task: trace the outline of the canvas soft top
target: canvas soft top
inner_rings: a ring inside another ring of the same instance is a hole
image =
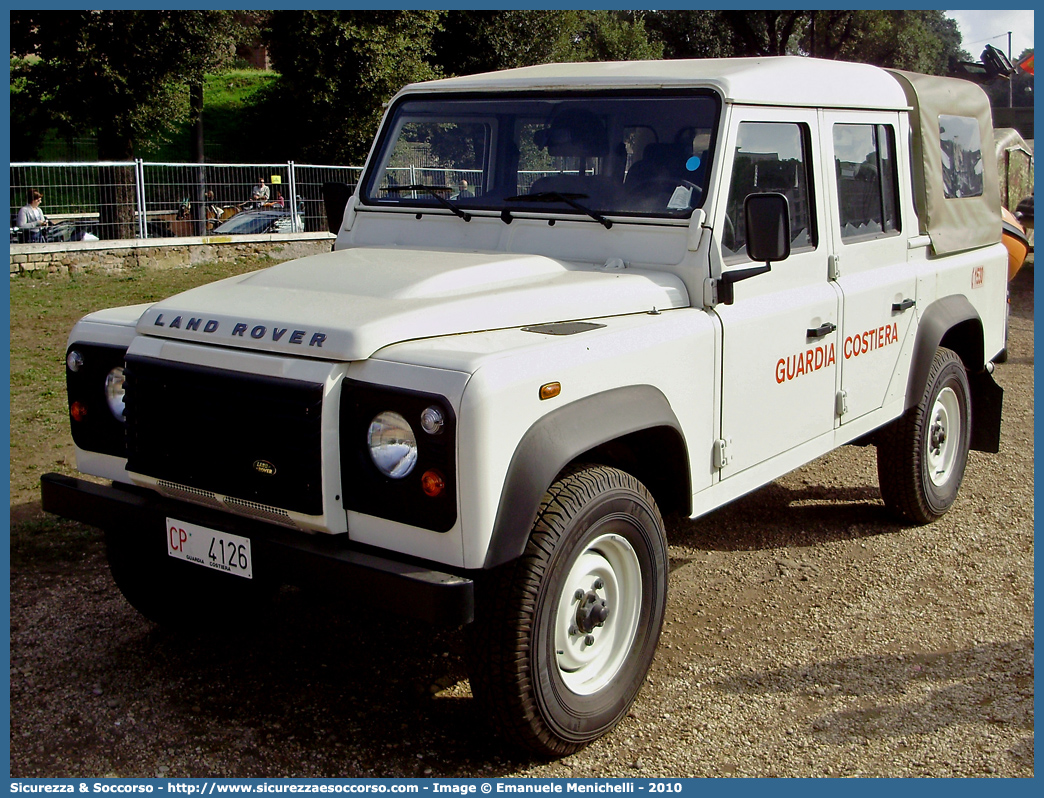
[[[974,83],[965,80],[932,76],[898,70],[888,70],[902,87],[912,108],[911,123],[913,130],[913,168],[915,201],[920,211],[921,233],[931,236],[933,254],[941,255],[996,243],[1001,240],[1000,196],[997,191],[998,175],[990,105],[985,92]],[[944,171],[951,153],[944,151],[941,130],[945,131],[949,120],[955,117],[973,121],[978,129],[978,147],[966,152],[977,151],[979,158],[973,168],[982,176],[982,190],[978,194],[958,196],[944,184]]]

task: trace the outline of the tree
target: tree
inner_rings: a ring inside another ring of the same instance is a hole
[[[961,38],[955,21],[939,10],[885,11],[729,11],[721,12],[721,18],[730,32],[735,55],[758,56],[805,54],[823,58],[870,63],[878,66],[905,69],[931,74],[947,74],[957,61],[969,58],[961,48]]]
[[[671,59],[729,57],[735,53],[731,37],[722,35],[723,21],[721,11],[684,10],[646,11],[644,18],[645,26],[651,37],[663,44],[664,50],[663,57]]]
[[[838,37],[832,57],[844,60],[865,62],[884,67],[904,69],[929,74],[944,75],[950,73],[958,61],[971,58],[961,48],[961,37],[955,21],[938,10],[897,10],[893,11],[866,11],[848,12],[851,16],[847,29],[848,37]]]
[[[447,14],[442,29],[435,37],[436,60],[449,75],[463,75],[552,62],[642,60],[655,59],[663,57],[663,46],[647,33],[643,12],[626,11],[518,10],[512,11],[452,11]]]
[[[797,53],[795,35],[802,33],[808,21],[807,11],[751,11],[722,11],[722,19],[732,34],[735,54],[742,56],[777,56]]]
[[[448,75],[464,75],[567,60],[573,37],[582,24],[584,12],[576,11],[539,10],[471,11],[448,11],[441,29],[434,36],[435,59]]]
[[[44,108],[48,122],[64,132],[97,135],[100,159],[123,162],[132,159],[138,146],[167,136],[186,115],[187,84],[230,54],[237,30],[229,11],[15,11],[11,13],[12,78],[23,88],[11,100]],[[120,166],[101,179],[103,186],[98,200],[101,225],[106,237],[125,237],[133,235],[133,173]]]
[[[566,54],[569,60],[582,61],[612,61],[655,60],[663,57],[663,43],[650,39],[645,26],[644,15],[640,12],[595,10],[583,15],[580,25],[570,40],[570,47]]]
[[[293,122],[286,130],[293,134],[277,139],[281,154],[318,162],[359,163],[366,155],[382,115],[382,107],[404,84],[439,77],[439,70],[431,61],[433,35],[439,27],[442,11],[276,11],[271,16],[265,34],[274,68],[282,74],[268,103],[268,112]]]

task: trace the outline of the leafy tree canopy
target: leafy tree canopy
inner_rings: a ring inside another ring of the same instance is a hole
[[[273,144],[279,147],[281,155],[322,162],[358,163],[365,155],[381,118],[382,107],[405,83],[437,77],[441,70],[430,61],[434,33],[439,29],[442,11],[276,11],[271,14],[265,33],[274,68],[282,74],[265,112],[282,121],[281,129],[293,135],[277,137]]]
[[[722,21],[731,32],[734,54],[752,56],[799,54],[824,58],[868,63],[883,67],[900,68],[930,74],[948,74],[957,61],[970,59],[961,48],[961,38],[955,22],[939,10],[887,11],[864,10],[848,11],[827,11],[722,11]]]
[[[462,75],[552,62],[585,61],[649,60],[663,57],[664,47],[648,33],[643,12],[549,10],[509,11],[451,11],[447,13],[441,29],[435,36],[435,58],[447,75]]]
[[[296,11],[284,10],[246,14],[220,11],[111,11],[11,12],[12,114],[15,141],[30,138],[41,128],[58,127],[62,133],[97,134],[103,159],[128,159],[142,143],[152,144],[186,118],[189,82],[200,86],[201,74],[230,60],[235,44],[250,37],[242,25],[256,22],[279,76],[254,107],[241,113],[240,155],[245,159],[271,158],[357,164],[365,157],[386,103],[405,83],[448,75],[460,75],[549,62],[796,54],[863,62],[945,75],[956,61],[967,60],[955,22],[936,10],[886,11],[714,10]],[[1031,97],[1032,82],[1024,79],[1020,97]]]
[[[666,11],[649,11],[644,14],[645,26],[651,36],[663,43],[664,57],[672,59],[729,57],[736,54],[731,35],[723,35],[722,11],[670,10]]]
[[[73,11],[11,11],[12,80],[21,91],[12,93],[13,117],[31,122],[44,110],[47,121],[68,133],[99,135],[99,154],[103,159],[124,160],[133,157],[137,144],[155,140],[171,130],[187,111],[187,80],[219,66],[231,53],[239,27],[229,11]]]

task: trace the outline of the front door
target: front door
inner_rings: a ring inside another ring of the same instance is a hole
[[[756,267],[745,255],[744,199],[751,193],[779,192],[788,198],[791,227],[791,255],[765,273],[734,284],[734,304],[714,306],[721,321],[723,341],[721,411],[721,433],[728,459],[718,472],[723,480],[834,430],[838,370],[841,354],[837,330],[839,323],[839,293],[828,277],[829,235],[822,235],[824,183],[815,154],[820,151],[818,120],[816,110],[753,108],[736,108],[730,123],[727,152],[732,161],[723,165],[732,176],[716,205],[714,228],[720,232],[723,271]]]

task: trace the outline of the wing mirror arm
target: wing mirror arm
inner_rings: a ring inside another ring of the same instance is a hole
[[[770,271],[772,266],[767,263],[765,265],[723,272],[718,281],[717,292],[718,301],[729,306],[734,303],[734,284]]]

